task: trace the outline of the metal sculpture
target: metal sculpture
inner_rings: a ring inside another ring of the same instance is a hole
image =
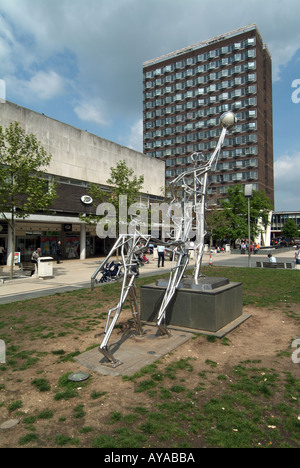
[[[181,219],[177,219],[173,215],[173,220],[175,228],[175,239],[168,244],[169,248],[173,248],[173,253],[177,260],[175,268],[172,269],[164,297],[158,313],[157,324],[160,331],[164,334],[170,334],[170,332],[163,323],[165,320],[166,310],[183,276],[189,262],[191,230],[195,234],[196,242],[194,246],[195,258],[195,265],[193,277],[194,284],[198,283],[204,248],[205,228],[205,200],[207,192],[208,182],[208,174],[217,163],[224,140],[228,129],[232,128],[237,120],[232,112],[225,112],[221,117],[222,130],[215,150],[206,164],[200,164],[199,157],[200,153],[194,153],[191,157],[193,163],[193,167],[185,171],[173,180],[170,184],[170,188],[173,195],[173,199],[170,205],[170,210],[175,203],[181,203],[183,215]],[[180,202],[175,191],[179,185],[183,192],[183,196]],[[193,213],[195,213],[195,223],[194,230],[192,230],[193,220]]]
[[[167,286],[158,314],[156,324],[162,335],[171,335],[165,323],[166,310],[178,287],[189,263],[190,253],[190,244],[191,232],[195,233],[196,241],[194,246],[195,256],[195,264],[193,276],[194,284],[198,283],[204,247],[205,229],[205,200],[208,184],[208,174],[217,163],[227,130],[234,126],[236,120],[233,112],[226,112],[221,117],[222,130],[215,150],[206,164],[201,164],[200,153],[194,153],[191,157],[193,166],[182,173],[170,183],[170,188],[174,198],[169,206],[169,215],[173,222],[174,231],[171,239],[167,242],[154,238],[149,235],[142,235],[134,224],[134,234],[124,234],[120,235],[113,247],[91,278],[92,288],[99,281],[99,277],[108,261],[120,249],[121,253],[122,285],[119,303],[116,307],[109,310],[102,343],[100,344],[99,349],[113,367],[121,364],[108,348],[108,342],[122,310],[125,301],[129,295],[133,319],[138,334],[142,337],[143,333],[140,318],[139,305],[137,299],[135,281],[138,265],[137,255],[139,251],[148,247],[149,243],[164,245],[171,255],[174,266],[171,270]],[[183,194],[180,201],[176,193],[179,183]],[[173,209],[176,204],[181,206],[181,211],[175,210],[175,215]],[[193,231],[193,212],[195,216],[195,226]],[[139,247],[142,241],[144,246]]]
[[[138,262],[137,255],[142,249],[147,248],[150,240],[150,236],[144,236],[135,229],[134,234],[121,234],[106,257],[91,277],[91,286],[93,290],[95,284],[100,281],[99,277],[103,272],[105,266],[111,257],[120,252],[121,260],[120,259],[121,269],[121,273],[119,277],[122,281],[122,287],[119,301],[116,307],[109,310],[105,327],[103,340],[99,347],[99,351],[104,355],[111,364],[115,367],[121,364],[112,354],[108,347],[108,342],[127,298],[129,295],[132,316],[136,330],[139,335],[143,334],[140,318],[140,314],[136,291],[135,279],[138,273]],[[144,242],[143,247],[140,247],[141,242]]]

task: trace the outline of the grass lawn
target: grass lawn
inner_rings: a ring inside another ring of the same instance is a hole
[[[300,447],[300,364],[292,363],[292,342],[299,336],[300,304],[299,271],[242,268],[208,267],[201,270],[204,275],[225,277],[243,283],[243,302],[245,309],[253,311],[253,317],[221,340],[214,337],[195,334],[188,343],[130,377],[110,377],[79,368],[73,357],[100,344],[107,311],[118,302],[120,284],[102,285],[93,291],[86,289],[0,306],[0,338],[6,342],[6,364],[0,364],[0,425],[10,419],[19,419],[19,424],[12,429],[0,431],[0,447],[39,447],[43,448],[74,447],[97,448],[241,448]],[[90,372],[90,378],[80,384],[68,381],[68,375],[79,370]],[[116,332],[121,335],[130,316],[127,304]],[[137,286],[155,281],[156,277],[137,279]],[[272,341],[273,347],[265,345],[268,340]]]

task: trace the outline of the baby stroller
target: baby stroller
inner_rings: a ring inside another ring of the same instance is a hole
[[[109,282],[116,281],[121,277],[122,273],[120,267],[123,264],[112,261],[112,262],[106,264],[103,270],[103,272],[102,276],[99,281],[99,283],[105,283]]]

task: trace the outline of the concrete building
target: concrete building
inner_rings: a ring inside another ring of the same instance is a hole
[[[217,143],[220,132],[220,117],[222,113],[229,110],[234,112],[238,121],[236,126],[228,134],[215,172],[211,175],[208,202],[215,203],[226,195],[228,188],[234,184],[252,184],[255,190],[265,190],[267,196],[274,204],[273,153],[272,89],[271,57],[256,25],[254,24],[144,62],[143,67],[143,92],[144,154],[166,161],[166,181],[171,180],[183,171],[190,161],[189,155],[199,151],[207,161]]]
[[[95,212],[95,206],[86,203],[85,195],[89,195],[89,183],[98,184],[102,189],[109,190],[106,180],[110,177],[110,168],[115,167],[119,160],[125,160],[128,167],[132,168],[137,176],[144,175],[143,193],[140,198],[142,202],[148,205],[151,201],[160,200],[165,181],[165,163],[128,148],[117,144],[30,110],[9,102],[5,102],[0,105],[0,124],[4,129],[12,122],[17,121],[24,128],[26,132],[34,134],[46,151],[52,155],[52,159],[45,175],[50,181],[54,177],[58,183],[56,200],[51,208],[52,214],[48,215],[35,214],[26,219],[17,221],[16,238],[16,250],[21,251],[21,258],[25,261],[30,259],[32,251],[41,246],[43,255],[53,255],[55,245],[59,239],[63,245],[63,258],[72,258],[78,256],[83,259],[92,255],[99,255],[105,252],[109,247],[111,240],[98,238],[95,226],[90,226],[79,219],[79,214]],[[4,245],[10,255],[10,229],[4,219],[0,220],[0,245]]]
[[[277,212],[273,212],[272,216],[271,225],[271,242],[274,242],[273,243],[277,240],[281,238],[283,238],[282,233],[282,229],[288,219],[292,220],[297,224],[299,231],[298,237],[295,239],[297,243],[300,243],[300,211],[275,211]]]

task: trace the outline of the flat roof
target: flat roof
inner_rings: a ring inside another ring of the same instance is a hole
[[[193,50],[196,50],[223,40],[252,30],[256,30],[259,36],[262,37],[255,23],[252,24],[244,27],[242,27],[234,30],[227,33],[216,36],[212,38],[178,50],[169,53],[161,56],[144,62],[142,67],[146,67],[167,59],[178,56]]]

